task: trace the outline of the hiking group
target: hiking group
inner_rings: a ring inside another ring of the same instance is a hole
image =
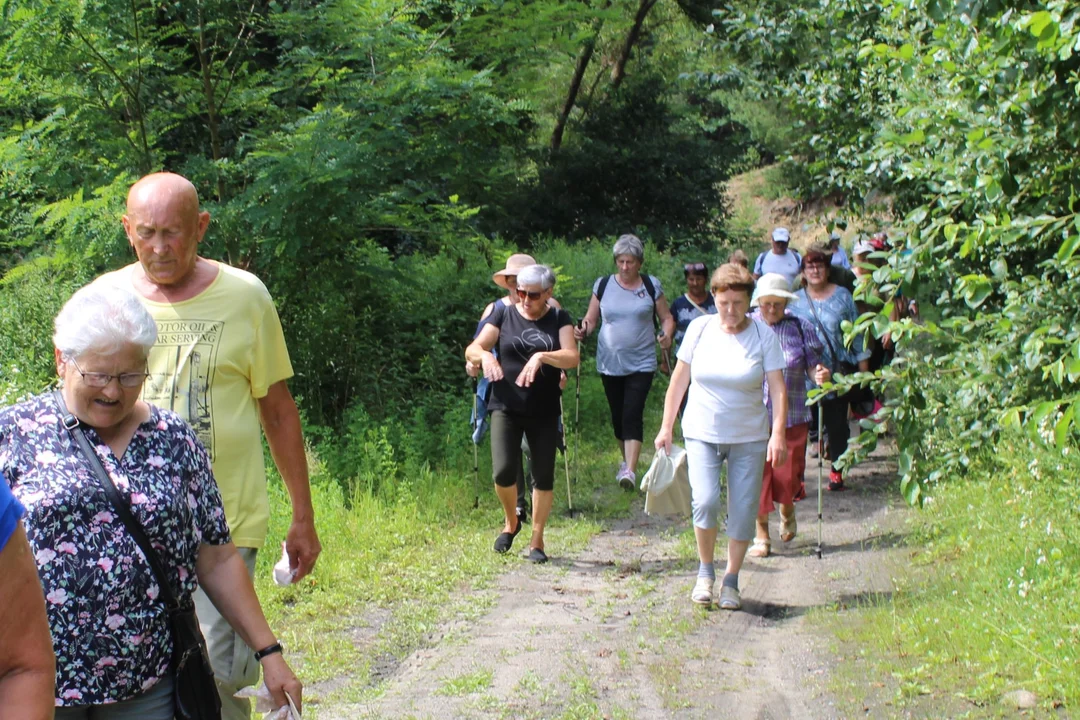
[[[686,291],[669,305],[659,278],[643,272],[644,244],[634,235],[619,236],[612,249],[615,273],[595,279],[586,312],[577,325],[552,297],[556,279],[551,269],[525,254],[513,254],[492,280],[510,294],[487,305],[465,354],[467,373],[479,379],[474,400],[473,442],[478,445],[490,419],[493,476],[505,522],[494,543],[495,552],[507,553],[530,515],[526,485],[532,484],[533,527],[525,557],[537,564],[548,561],[543,534],[552,506],[557,450],[564,449],[561,396],[569,369],[577,368],[580,393],[580,344],[597,335],[595,362],[609,407],[612,427],[621,460],[613,479],[627,491],[637,488],[646,401],[658,368],[670,375],[661,427],[654,440],[655,449],[671,452],[676,419],[681,421],[699,560],[698,578],[690,598],[696,603],[735,610],[742,607],[737,578],[746,554],[763,558],[771,553],[769,514],[779,509],[781,541],[789,542],[798,534],[794,503],[806,497],[804,475],[809,444],[813,456],[824,443],[831,461],[828,490],[846,489],[838,459],[847,450],[849,413],[861,390],[828,393],[817,402],[824,436],[819,439],[807,390],[831,381],[833,374],[870,370],[871,354],[858,337],[848,346],[841,323],[858,319],[852,282],[834,283],[832,269],[855,277],[837,234],[801,254],[789,248],[790,232],[781,227],[772,231],[772,248],[758,256],[751,274],[748,258],[739,250],[712,274],[702,261],[684,264]],[[727,463],[727,563],[717,595],[714,550],[718,533],[721,467]],[[859,243],[854,251],[857,273],[866,271],[867,254]],[[676,362],[672,367],[668,352],[674,346]]]
[[[170,720],[176,717],[250,718],[251,702],[235,695],[262,676],[274,707],[302,707],[302,689],[261,609],[251,578],[270,521],[262,436],[288,491],[293,517],[284,542],[288,582],[310,574],[320,554],[299,413],[286,384],[293,372],[275,305],[262,281],[250,273],[198,255],[210,221],[191,182],[173,173],[155,173],[132,185],[121,225],[138,260],[75,292],[54,319],[54,359],[59,388],[0,410],[0,566],[6,571],[0,603],[18,609],[18,620],[0,631],[0,666],[18,670],[0,677],[6,711],[19,718]],[[808,386],[868,364],[873,352],[845,344],[840,325],[857,311],[850,292],[828,278],[832,250],[812,247],[802,256],[788,249],[787,230],[776,230],[772,249],[750,269],[740,252],[713,273],[700,261],[684,265],[687,291],[669,305],[659,278],[643,273],[644,245],[633,234],[620,236],[612,249],[616,272],[595,280],[587,310],[577,326],[555,300],[556,274],[527,255],[512,255],[492,280],[508,294],[487,304],[465,353],[467,372],[476,379],[473,442],[490,429],[494,488],[504,517],[494,550],[507,553],[526,522],[532,524],[526,557],[537,564],[548,561],[544,532],[553,505],[556,455],[566,449],[561,395],[574,368],[580,393],[580,344],[596,335],[596,359],[621,460],[613,479],[629,491],[637,487],[646,400],[658,368],[671,374],[655,448],[671,449],[676,418],[682,417],[700,567],[692,601],[713,604],[721,467],[727,462],[727,563],[718,597],[720,608],[739,609],[738,575],[745,553],[769,554],[768,515],[779,506],[782,541],[796,536],[794,502],[805,496],[802,478],[811,413],[805,399]],[[833,461],[846,448],[848,398],[829,396],[820,403]],[[843,477],[834,465],[829,489],[843,490]],[[793,293],[791,279],[801,270],[807,286]]]

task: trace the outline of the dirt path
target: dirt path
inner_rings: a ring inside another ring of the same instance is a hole
[[[849,492],[825,496],[825,555],[820,561],[814,554],[816,494],[799,505],[800,536],[786,545],[774,539],[774,557],[748,560],[741,577],[743,612],[706,611],[689,603],[697,563],[687,525],[638,515],[599,534],[578,557],[555,559],[546,566],[522,566],[503,576],[494,608],[477,621],[449,628],[451,638],[415,653],[399,666],[377,699],[355,707],[320,708],[319,717],[352,718],[825,718],[841,717],[827,691],[831,661],[827,632],[806,616],[811,609],[851,606],[866,598],[891,592],[890,573],[905,512],[895,500],[895,482],[884,450],[854,471]],[[816,487],[816,463],[808,464],[808,493]]]

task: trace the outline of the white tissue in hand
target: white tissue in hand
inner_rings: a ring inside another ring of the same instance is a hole
[[[301,716],[291,697],[286,693],[288,704],[276,709],[273,706],[273,699],[265,683],[257,686],[249,686],[241,689],[233,695],[237,698],[255,698],[255,712],[264,713],[264,720],[301,720]]]
[[[290,568],[290,562],[286,548],[286,544],[282,542],[282,556],[273,569],[273,578],[276,585],[281,586],[286,586],[290,584],[294,581],[296,574],[296,570]]]

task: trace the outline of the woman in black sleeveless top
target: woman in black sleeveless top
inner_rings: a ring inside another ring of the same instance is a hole
[[[522,434],[526,437],[533,454],[533,474],[535,482],[533,501],[533,523],[529,560],[545,563],[543,531],[552,506],[560,406],[560,370],[576,367],[579,357],[569,314],[547,305],[555,282],[554,273],[546,266],[534,265],[519,271],[516,288],[522,302],[515,306],[497,305],[466,352],[466,360],[482,366],[485,377],[494,384],[490,402],[492,462],[496,491],[505,513],[504,529],[495,542],[496,552],[508,552],[521,527],[516,511],[516,468],[520,466]],[[492,353],[497,344],[499,359]]]

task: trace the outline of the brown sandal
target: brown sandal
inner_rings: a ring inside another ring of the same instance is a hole
[[[797,523],[795,514],[794,513],[789,517],[781,515],[780,538],[783,542],[791,542],[797,535]]]

